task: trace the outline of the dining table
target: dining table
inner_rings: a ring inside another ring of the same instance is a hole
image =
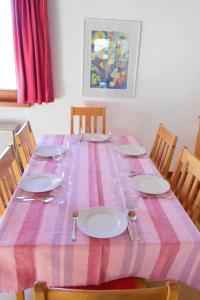
[[[162,177],[146,153],[142,155],[131,156],[123,155],[119,152],[120,145],[136,145],[141,146],[139,139],[129,135],[115,135],[107,140],[100,142],[89,141],[77,135],[44,135],[39,137],[36,149],[31,158],[0,222],[0,292],[17,291],[32,287],[35,281],[46,281],[48,286],[79,286],[96,285],[113,280],[132,276],[155,280],[174,280],[183,283],[200,290],[200,234],[195,226],[171,190],[161,194],[145,194],[134,187],[133,182],[136,176],[148,174]],[[120,234],[109,238],[99,238],[88,235],[76,226],[76,240],[71,239],[74,223],[73,214],[80,215],[92,207],[96,208],[101,207],[115,209],[128,219],[128,212],[133,209],[137,217],[135,223],[139,239],[131,238],[127,229]],[[36,174],[54,174],[61,179],[58,185],[54,188],[41,193],[24,190],[22,181]],[[37,149],[43,146],[51,146],[64,147],[63,155],[52,157],[45,157],[38,155]],[[20,197],[32,198],[36,201],[20,201]],[[54,199],[46,203],[42,201],[43,197],[51,197]]]

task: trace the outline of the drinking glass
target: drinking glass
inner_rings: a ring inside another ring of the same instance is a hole
[[[79,136],[79,141],[82,142],[83,142],[84,138],[84,130],[82,126],[81,125]]]
[[[58,203],[61,205],[65,203],[66,201],[66,192],[65,177],[65,171],[64,173],[63,169],[59,175],[61,178],[61,183],[58,188],[58,194],[57,192],[58,199]]]
[[[129,210],[136,210],[139,200],[140,196],[137,194],[135,194],[135,192],[134,188],[130,185],[129,185],[125,188],[124,193],[126,204],[126,208]]]
[[[63,154],[58,154],[54,156],[53,155],[53,159],[56,163],[56,167],[59,168],[61,166],[61,162],[63,158]]]

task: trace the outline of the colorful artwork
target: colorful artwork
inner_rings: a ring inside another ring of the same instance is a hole
[[[115,89],[126,89],[127,87],[128,66],[129,58],[129,37],[128,33],[121,32],[107,31],[92,31],[91,35],[91,59],[90,82],[90,88]]]

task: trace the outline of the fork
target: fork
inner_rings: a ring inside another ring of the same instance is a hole
[[[77,240],[76,231],[76,227],[78,215],[78,212],[76,211],[73,212],[73,218],[72,216],[73,220],[73,228],[71,238],[72,241],[76,241]]]
[[[28,197],[20,198],[16,197],[17,200],[23,202],[35,201],[39,202],[48,203],[54,200],[54,196],[51,197],[50,195],[49,197],[43,198],[44,197],[39,198],[38,196],[38,198],[34,198]]]

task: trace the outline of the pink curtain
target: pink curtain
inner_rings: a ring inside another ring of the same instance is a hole
[[[51,60],[48,27],[47,4],[46,0],[11,0],[12,6],[13,26],[16,67],[18,98],[18,103],[22,104],[27,103],[34,103],[41,104],[44,102],[48,103],[53,101],[54,97],[51,66]]]

